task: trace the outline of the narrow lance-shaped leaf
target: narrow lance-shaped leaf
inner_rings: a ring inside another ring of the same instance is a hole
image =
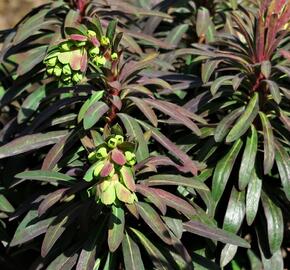
[[[186,32],[188,29],[188,24],[182,24],[173,28],[168,34],[165,40],[166,43],[176,46],[178,45],[183,36]]]
[[[226,142],[231,142],[235,141],[247,132],[248,129],[257,115],[259,110],[259,93],[255,92],[248,105],[245,111],[240,117],[235,124],[229,133],[226,138]]]
[[[264,144],[264,174],[268,174],[271,170],[273,166],[275,157],[275,148],[273,131],[270,122],[267,117],[263,112],[259,112],[259,113],[263,128]]]
[[[262,204],[264,209],[264,213],[265,213],[267,225],[268,239],[271,253],[273,254],[279,250],[283,241],[284,225],[283,217],[281,209],[268,197],[266,193],[262,192],[261,194]]]
[[[233,76],[224,76],[220,77],[213,82],[211,86],[210,90],[213,96],[215,95],[219,88],[223,85],[232,85],[232,84],[231,80],[235,77]]]
[[[95,125],[100,119],[109,109],[109,107],[103,102],[94,102],[88,109],[85,114],[84,117],[84,127],[85,129],[89,129]]]
[[[0,194],[0,211],[1,211],[9,213],[14,212],[14,208],[11,204],[6,198],[4,195]]]
[[[136,202],[137,209],[140,215],[147,224],[152,230],[155,233],[167,244],[171,244],[172,242],[170,235],[167,228],[156,211],[148,204],[143,202],[138,202],[137,204]]]
[[[250,246],[248,242],[238,236],[234,234],[218,228],[215,228],[209,225],[201,223],[202,222],[196,221],[190,221],[183,223],[184,230],[207,238],[208,238],[212,240],[216,240],[225,243],[227,243],[243,247],[249,248]]]
[[[258,210],[260,199],[262,187],[262,181],[257,175],[255,171],[255,169],[254,168],[250,177],[250,181],[247,188],[246,201],[246,219],[249,226],[252,224],[256,216]]]
[[[156,266],[157,269],[164,270],[172,270],[174,269],[163,254],[161,252],[158,247],[157,247],[143,234],[139,231],[133,228],[130,228],[130,229],[138,238],[141,243],[145,248],[151,258],[152,263]]]
[[[242,146],[242,140],[240,139],[235,142],[235,143],[229,151],[217,164],[214,172],[212,186],[212,196],[216,203],[219,201],[222,195],[225,188],[230,175],[236,159]]]
[[[258,146],[258,136],[256,128],[252,125],[251,128],[251,136],[248,136],[247,139],[246,144],[242,158],[241,164],[239,172],[239,188],[240,190],[244,190],[248,184],[251,178],[252,171],[255,165],[255,160],[257,152]]]
[[[108,245],[111,252],[115,252],[121,243],[123,239],[124,235],[125,217],[124,211],[123,208],[118,206],[112,205],[112,211],[109,223],[108,240]]]
[[[275,146],[276,148],[276,153],[275,158],[278,169],[282,184],[286,196],[290,201],[290,157],[285,148],[281,145],[276,142]]]
[[[32,135],[27,135],[16,139],[0,147],[0,159],[3,158],[8,157],[27,152],[46,146],[57,143],[58,142],[67,134],[67,131],[53,131],[51,132],[34,134]]]
[[[122,248],[125,266],[126,270],[145,270],[142,259],[140,250],[138,246],[135,242],[129,235],[126,231],[124,238],[122,242]]]
[[[282,98],[278,84],[276,82],[268,80],[265,80],[265,81],[267,84],[270,90],[270,92],[275,102],[278,104],[280,103]]]
[[[233,111],[223,118],[220,122],[216,128],[214,136],[216,142],[221,142],[227,134],[232,124],[243,112],[245,108],[244,106],[242,107],[237,109]]]
[[[193,177],[185,177],[178,175],[162,174],[158,174],[160,175],[154,175],[150,177],[146,180],[142,180],[142,184],[144,184],[149,186],[168,185],[174,185],[178,186],[178,185],[190,187],[203,190],[209,190],[207,186],[202,182],[198,180],[197,180]]]

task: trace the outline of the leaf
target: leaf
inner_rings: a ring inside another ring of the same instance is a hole
[[[183,36],[187,31],[189,27],[189,25],[187,24],[180,24],[172,29],[168,34],[165,40],[166,43],[172,45],[177,46],[180,42]]]
[[[177,210],[186,215],[191,216],[195,215],[196,213],[196,211],[191,204],[190,204],[186,201],[166,191],[159,189],[155,189],[155,190],[157,194],[163,201],[166,205]]]
[[[122,248],[125,266],[125,269],[128,270],[145,270],[142,259],[139,247],[138,246],[135,242],[129,235],[126,231],[124,238],[122,242]]]
[[[14,208],[11,204],[6,198],[4,195],[0,194],[0,211],[3,212],[10,213],[14,212],[15,209]]]
[[[81,135],[80,132],[82,132],[78,129],[76,128],[73,130],[65,136],[51,148],[45,157],[43,162],[42,165],[42,170],[53,170],[57,164],[61,159],[67,152],[79,139]]]
[[[21,76],[30,71],[37,65],[42,62],[46,54],[47,48],[47,46],[45,45],[43,46],[39,46],[35,48],[29,50],[29,53],[25,53],[27,54],[24,59],[18,67],[16,72],[18,76]]]
[[[161,270],[172,270],[174,269],[163,254],[161,252],[158,247],[157,247],[143,234],[139,231],[133,228],[130,228],[130,229],[138,238],[142,244],[145,248],[151,258],[152,263],[155,265],[156,269]]]
[[[202,64],[201,75],[203,84],[204,83],[208,83],[212,75],[217,68],[219,64],[222,61],[218,60],[218,61],[209,60]]]
[[[144,196],[158,208],[163,215],[165,215],[167,210],[166,205],[158,195],[155,190],[155,189],[148,187],[144,185],[139,184],[137,185],[136,186],[136,191]]]
[[[264,81],[267,83],[267,84],[270,90],[270,92],[275,102],[278,104],[280,103],[282,98],[281,95],[278,84],[273,81],[267,80]]]
[[[259,112],[259,113],[263,128],[264,142],[264,174],[269,174],[273,166],[275,157],[275,152],[274,137],[272,127],[267,117],[263,112]]]
[[[159,236],[164,242],[170,245],[172,242],[170,235],[167,228],[156,211],[147,203],[141,202],[137,202],[136,205],[138,211],[140,215],[147,225],[151,228],[153,232]]]
[[[243,191],[240,192],[235,189],[235,187],[233,187],[230,197],[225,216],[223,224],[223,229],[234,233],[237,233],[239,229],[242,224],[245,214],[245,192]]]
[[[214,96],[219,89],[222,85],[232,85],[232,84],[231,80],[235,77],[233,76],[224,76],[220,77],[213,82],[211,86],[210,90],[213,96]]]
[[[94,102],[88,109],[85,114],[84,117],[84,127],[85,129],[89,129],[95,125],[99,120],[109,109],[109,107],[103,102]]]
[[[33,150],[59,142],[67,133],[67,131],[54,131],[50,132],[44,133],[39,133],[31,135],[27,135],[16,139],[0,147],[0,159],[8,157],[13,156]]]
[[[78,214],[82,204],[76,203],[66,209],[57,216],[50,225],[47,230],[41,247],[41,256],[44,257],[46,256],[56,243],[70,224],[76,219],[77,215]]]
[[[239,188],[240,190],[244,190],[248,184],[251,178],[252,171],[255,165],[255,161],[258,148],[258,136],[257,131],[253,125],[251,127],[251,136],[247,136],[247,139],[245,148],[243,154],[240,168],[239,173]]]
[[[84,116],[87,111],[89,107],[97,101],[98,101],[103,97],[104,91],[96,91],[96,92],[92,94],[92,96],[88,99],[86,101],[82,106],[78,114],[78,122],[82,122],[80,121],[83,120]]]
[[[214,137],[216,142],[222,142],[222,141],[227,134],[232,124],[244,111],[245,107],[243,106],[233,111],[223,118],[218,125],[215,130]]]
[[[262,181],[256,174],[255,170],[253,170],[251,175],[250,177],[250,181],[247,188],[246,201],[246,219],[249,226],[252,225],[258,211],[259,203],[261,194],[262,186]]]
[[[151,130],[152,132],[152,137],[162,145],[176,157],[181,160],[184,166],[184,168],[188,173],[189,171],[193,174],[196,175],[198,171],[201,167],[201,164],[192,160],[191,159],[187,154],[182,151],[171,141],[157,129],[149,125],[142,121],[137,121],[147,130]]]
[[[261,71],[264,76],[264,77],[268,79],[270,77],[271,73],[271,67],[272,69],[271,62],[269,61],[263,61],[261,65]]]
[[[163,216],[162,218],[165,222],[165,223],[173,234],[179,241],[182,237],[183,231],[183,224],[181,219],[179,219]]]
[[[239,118],[229,133],[226,138],[227,143],[235,141],[239,138],[245,133],[246,133],[248,129],[257,115],[259,110],[259,94],[255,91],[254,95],[247,106],[245,111]]]
[[[273,269],[277,270],[281,270],[285,269],[283,261],[284,261],[283,255],[281,250],[277,250],[272,256],[273,257],[268,258],[265,256],[264,256],[263,252],[261,252],[262,260],[264,268],[262,269],[267,270],[273,270]]]
[[[285,148],[276,142],[275,146],[276,150],[276,153],[275,158],[279,173],[283,188],[286,196],[289,201],[290,201],[290,157]]]
[[[117,25],[118,21],[116,20],[110,20],[110,21],[107,28],[106,35],[109,39],[112,44],[113,40],[113,39],[115,35]]]
[[[204,190],[209,190],[207,186],[202,182],[198,180],[197,181],[194,177],[188,178],[190,177],[184,177],[180,175],[160,174],[158,175],[154,175],[145,180],[142,180],[142,184],[149,185],[147,186],[170,185],[179,185]]]
[[[227,154],[220,160],[218,162],[215,169],[212,182],[212,194],[213,198],[217,204],[220,199],[226,186],[227,182],[229,178],[236,159],[242,146],[242,141],[243,140],[239,139],[234,144]]]
[[[246,241],[238,236],[234,234],[218,228],[215,228],[209,225],[201,223],[202,222],[196,221],[190,221],[183,223],[184,230],[207,238],[208,238],[212,240],[216,240],[221,242],[248,248],[250,247],[250,244]]]
[[[114,253],[122,242],[124,235],[125,216],[123,208],[113,205],[112,206],[112,211],[109,223],[108,240],[108,242],[109,250]]]
[[[131,136],[138,141],[138,147],[136,153],[136,157],[138,162],[140,162],[145,159],[149,157],[149,151],[147,143],[144,139],[144,135],[140,126],[136,120],[132,117],[126,114],[120,113],[118,113],[119,118],[120,118],[124,125],[126,129],[128,137],[129,136]]]
[[[45,219],[39,220],[37,210],[30,210],[23,219],[18,226],[10,243],[11,247],[19,245],[31,240],[40,235],[46,232],[48,227],[55,218],[56,217],[52,217]]]
[[[72,177],[68,175],[59,172],[40,170],[36,170],[32,171],[26,171],[19,173],[14,176],[16,178],[22,179],[33,180],[41,181],[51,183],[58,183],[75,181],[76,180]]]
[[[153,125],[153,126],[157,127],[158,123],[158,119],[156,115],[152,109],[141,99],[134,97],[129,97],[129,99],[133,102]]]
[[[211,20],[210,17],[209,10],[204,7],[200,7],[197,12],[196,25],[196,32],[198,37],[202,37],[201,36],[206,34],[207,31]]]
[[[267,223],[267,228],[269,244],[271,253],[273,254],[279,250],[280,250],[281,245],[283,240],[284,226],[283,217],[281,209],[262,191],[261,196],[262,203]]]
[[[40,103],[44,98],[46,95],[46,89],[45,85],[43,85],[41,86],[35,90],[24,100],[20,109],[17,116],[17,121],[19,124],[23,123],[28,119],[30,118],[33,113],[37,110]]]
[[[223,249],[222,248],[220,260],[220,265],[221,267],[225,267],[226,265],[232,261],[236,254],[238,247],[239,246],[228,244],[227,243]]]

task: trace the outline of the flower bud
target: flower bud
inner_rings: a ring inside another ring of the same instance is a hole
[[[101,44],[102,46],[106,46],[110,44],[110,41],[108,37],[104,36],[102,36],[101,39]]]
[[[89,37],[89,38],[96,37],[96,32],[91,30],[89,30],[88,29],[87,34]]]
[[[116,148],[118,143],[117,139],[115,138],[110,138],[108,142],[108,146],[111,148]]]
[[[48,75],[52,75],[54,71],[54,69],[52,66],[50,69],[49,67],[46,71]]]
[[[117,141],[117,143],[118,145],[123,143],[124,141],[124,137],[120,135],[116,135],[115,138]]]
[[[136,163],[136,159],[131,159],[133,160],[128,161],[128,163],[130,166],[134,166]]]
[[[95,152],[91,152],[88,156],[89,163],[90,162],[92,163],[96,161],[96,153]]]
[[[128,151],[125,151],[125,156],[127,161],[132,161],[130,160],[135,159],[136,155],[132,152]]]
[[[72,78],[72,80],[76,83],[77,83],[83,79],[83,74],[81,73],[75,73]]]
[[[74,44],[78,47],[82,47],[86,45],[86,41],[78,41]]]
[[[62,66],[59,64],[57,64],[54,68],[54,74],[56,77],[60,77],[62,73]]]
[[[117,53],[113,53],[112,55],[111,53],[111,60],[115,61],[116,60],[118,59],[118,54]]]
[[[105,147],[101,147],[96,153],[96,158],[101,159],[103,159],[107,157],[108,156],[107,149]]]
[[[64,73],[61,77],[62,81],[65,83],[67,83],[71,81],[71,79],[70,75],[64,75]]]
[[[100,161],[96,166],[94,170],[94,175],[95,177],[99,177],[100,173],[102,170],[104,166],[105,165],[103,161]]]
[[[72,71],[71,73],[71,69],[69,65],[70,64],[66,64],[65,66],[64,64],[62,71],[64,75],[71,75]]]
[[[106,63],[106,58],[103,56],[96,56],[93,61],[94,61],[95,64],[101,66],[105,65]]]
[[[53,57],[47,60],[46,63],[48,67],[54,67],[56,65],[57,61],[57,57],[55,57],[57,56]]]
[[[91,48],[89,51],[89,55],[92,57],[94,57],[98,55],[100,51],[99,48],[100,47],[93,47],[95,48]]]
[[[71,46],[71,43],[69,42],[65,42],[60,45],[60,46],[63,51],[69,51]]]

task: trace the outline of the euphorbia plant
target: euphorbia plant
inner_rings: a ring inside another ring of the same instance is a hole
[[[201,144],[200,155],[200,161],[206,161],[209,166],[213,168],[212,183],[212,206],[207,210],[219,219],[224,215],[223,227],[233,232],[245,233],[250,231],[253,238],[257,234],[260,251],[265,267],[268,268],[269,259],[275,269],[282,269],[283,261],[281,251],[284,231],[283,226],[284,222],[282,211],[287,213],[289,205],[290,180],[289,147],[289,91],[287,85],[289,81],[289,28],[290,10],[288,1],[274,1],[263,1],[257,14],[252,13],[246,10],[233,12],[231,20],[231,34],[221,34],[215,43],[207,45],[195,45],[193,52],[200,56],[203,61],[201,72],[204,84],[203,93],[195,100],[200,101],[197,111],[206,118],[210,118],[215,127]],[[220,264],[225,265],[234,257],[237,248],[228,244],[222,251]],[[223,210],[225,199],[228,203],[225,215]],[[249,228],[243,226],[245,218]],[[192,101],[185,107],[190,108]],[[251,231],[254,226],[255,230]]]

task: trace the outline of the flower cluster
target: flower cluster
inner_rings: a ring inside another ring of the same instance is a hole
[[[70,35],[68,39],[51,48],[44,60],[46,67],[46,71],[49,76],[55,76],[59,81],[61,85],[73,85],[78,83],[84,78],[89,62],[96,67],[102,67],[118,59],[118,52],[113,52],[112,43],[107,36],[98,34],[94,31],[87,28],[85,34],[76,30],[76,33]]]
[[[134,167],[133,167],[136,162],[136,156],[131,150],[130,143],[124,141],[124,137],[120,135],[115,135],[109,137],[105,143],[99,146],[97,150],[89,154],[88,159],[93,164],[86,173],[83,179],[88,182],[93,181],[97,183],[88,190],[89,196],[95,196],[97,202],[100,202],[106,205],[110,205],[114,203],[118,200],[124,203],[131,204],[138,200],[135,194]]]

